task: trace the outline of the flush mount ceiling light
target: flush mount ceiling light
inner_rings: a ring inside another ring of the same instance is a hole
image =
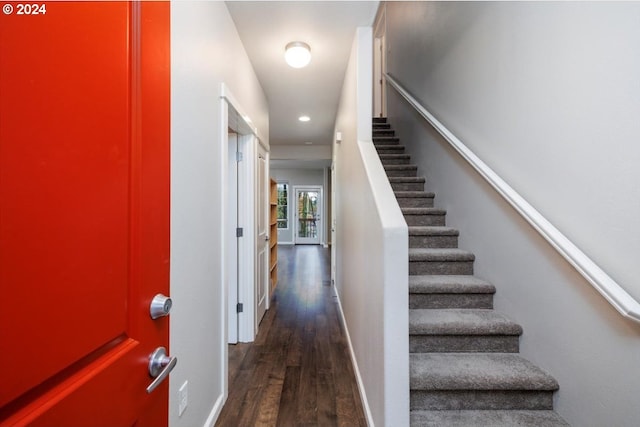
[[[310,117],[305,115],[298,117],[298,120],[302,122],[306,122],[310,121]]]
[[[294,68],[301,68],[307,66],[311,59],[310,46],[303,42],[295,41],[287,44],[285,48],[285,59],[288,65]]]

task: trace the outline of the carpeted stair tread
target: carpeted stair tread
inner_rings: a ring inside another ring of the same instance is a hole
[[[410,156],[405,154],[399,153],[378,153],[379,158],[383,165],[387,166],[388,165],[401,165],[405,166],[409,165],[410,161]]]
[[[411,411],[410,425],[414,427],[531,427],[557,427],[570,426],[556,412],[548,410],[459,410],[461,411],[441,410],[429,411],[423,410]]]
[[[379,157],[382,159],[409,159],[410,157],[409,155],[403,154],[379,154]]]
[[[557,381],[547,373],[527,360],[515,354],[501,353],[415,353],[410,355],[410,390],[463,390],[467,391],[496,390],[554,391],[559,388]]]
[[[387,123],[375,123],[374,121],[373,125],[373,129],[375,130],[380,129],[390,129],[391,127],[391,125]]]
[[[442,226],[409,226],[408,228],[409,236],[459,236],[459,231],[453,228]]]
[[[435,197],[435,193],[431,192],[421,191],[394,191],[394,195],[398,198],[433,198]]]
[[[390,183],[425,183],[426,181],[424,177],[388,177]]]
[[[394,145],[399,144],[399,138],[394,136],[379,136],[373,135],[372,138],[374,145]]]
[[[469,275],[418,275],[409,277],[409,289],[410,293],[436,294],[450,294],[479,293],[494,294],[496,291],[495,286],[475,276]]]
[[[415,165],[410,164],[407,164],[403,165],[383,165],[384,169],[387,170],[417,170],[417,166]]]
[[[372,123],[385,123],[387,122],[387,118],[385,117],[373,117]]]
[[[376,144],[375,147],[377,151],[381,151],[388,150],[396,152],[404,152],[405,148],[407,148],[403,145],[397,144],[388,145],[384,145]]]
[[[475,255],[472,253],[461,249],[453,248],[409,248],[409,261],[475,261]]]
[[[412,309],[409,313],[410,324],[409,329],[410,334],[419,335],[522,335],[522,327],[504,316],[491,309]]]
[[[401,207],[401,211],[403,215],[442,215],[446,214],[446,210],[439,208],[432,208],[428,207],[424,208],[406,207]]]

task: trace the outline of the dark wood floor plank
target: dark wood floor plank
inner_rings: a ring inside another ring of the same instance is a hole
[[[231,382],[233,382],[240,369],[240,367],[250,347],[250,344],[241,343],[229,346],[228,371],[228,375]]]
[[[231,426],[238,425],[237,420],[239,416],[245,396],[245,394],[237,393],[230,393],[227,400],[216,423],[216,426]],[[237,376],[235,377],[234,384],[248,384],[252,375],[252,370],[245,370],[243,371],[239,371]]]
[[[334,426],[338,425],[338,419],[336,409],[336,404],[334,384],[332,374],[330,370],[320,369],[318,373],[317,391],[318,407],[317,416],[318,426]]]
[[[297,399],[298,403],[298,408],[297,412],[299,425],[317,425],[317,382],[316,353],[314,347],[314,334],[310,331],[305,330],[305,334],[301,368],[300,382]]]
[[[264,361],[269,360],[271,365],[271,370],[269,376],[268,383],[263,393],[258,406],[257,418],[254,424],[257,427],[272,427],[276,425],[278,416],[281,397],[283,389],[286,372],[286,364],[285,366],[286,354],[285,349],[281,348],[274,352],[270,353],[271,358],[265,358]]]
[[[238,426],[253,426],[258,415],[259,401],[264,392],[268,383],[268,376],[269,370],[268,363],[260,361],[254,370],[250,380],[250,384],[248,388],[242,405],[238,414]]]
[[[366,426],[363,411],[333,288],[328,286],[330,279],[329,251],[318,246],[301,246],[279,247],[278,258],[279,282],[270,307],[262,321],[256,340],[252,343],[231,345],[229,349],[229,396],[216,423],[219,427],[282,426],[291,427],[344,426]]]
[[[297,396],[300,380],[300,374],[301,368],[298,366],[290,366],[286,368],[285,379],[282,392],[277,421],[277,426],[287,427],[296,425],[297,419]]]

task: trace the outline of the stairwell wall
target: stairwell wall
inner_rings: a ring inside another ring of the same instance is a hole
[[[408,235],[406,225],[371,140],[372,130],[372,28],[358,28],[344,82],[334,130],[342,133],[342,141],[333,145],[333,165],[335,169],[335,200],[333,216],[336,226],[335,240],[331,248],[336,251],[336,290],[349,339],[352,355],[369,425],[374,426],[409,426],[408,317]]]
[[[640,3],[515,2],[387,2],[387,71],[507,182],[638,300],[640,294],[638,254],[640,250],[640,144],[639,102],[640,48]],[[476,273],[497,285],[495,307],[523,325],[521,353],[553,374],[561,384],[555,402],[558,412],[574,426],[635,426],[640,413],[634,398],[639,390],[640,372],[636,369],[640,339],[640,326],[623,318],[470,167],[445,142],[392,88],[388,90],[388,116],[407,150],[427,178],[427,189],[436,192],[436,205],[448,209],[447,224],[461,230],[460,247],[476,252]]]
[[[179,1],[171,3],[172,106],[171,139],[171,296],[174,303],[170,319],[170,354],[178,357],[178,363],[170,378],[169,425],[175,427],[212,426],[223,402],[224,354],[226,348],[225,297],[223,280],[221,276],[225,234],[220,223],[227,208],[225,190],[222,186],[224,166],[227,160],[221,146],[222,131],[226,131],[226,123],[221,123],[221,82],[225,83],[257,127],[262,138],[268,138],[268,109],[265,97],[224,2]],[[178,415],[178,389],[188,380],[188,405],[182,416]]]

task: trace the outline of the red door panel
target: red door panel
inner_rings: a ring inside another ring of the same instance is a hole
[[[147,370],[148,356],[157,346],[168,347],[168,318],[152,320],[148,313],[150,301],[156,293],[168,294],[169,230],[169,4],[152,2],[47,2],[44,14],[18,15],[19,5],[13,2],[13,13],[0,15],[0,286],[5,304],[0,313],[0,366],[11,367],[0,372],[0,424],[5,425],[162,425],[166,424],[167,383],[148,395],[144,389],[151,381]]]

